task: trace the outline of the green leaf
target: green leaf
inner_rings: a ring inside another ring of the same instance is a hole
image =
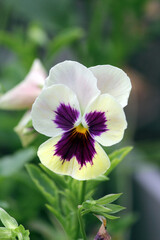
[[[125,209],[126,208],[119,205],[113,204],[105,204],[105,207],[109,208],[111,211],[110,213],[113,213],[111,214],[116,213]]]
[[[35,157],[36,153],[34,149],[32,148],[27,148],[29,149],[25,149],[17,151],[16,153],[12,155],[6,156],[0,159],[0,176],[9,176],[16,173],[22,168],[24,167],[24,164],[30,161]]]
[[[58,186],[62,188],[65,188],[67,185],[65,181],[64,176],[57,174],[47,168],[42,164],[39,164],[40,167],[46,172],[49,177],[51,177],[56,184]]]
[[[14,229],[18,227],[18,224],[16,220],[7,213],[4,209],[0,208],[0,218],[4,226],[9,229]]]
[[[83,202],[82,207],[87,210],[90,210],[91,212],[95,212],[99,214],[103,213],[101,212],[110,213],[111,211],[111,209],[103,206],[101,205],[96,204],[96,201],[92,200],[91,201],[87,200],[86,202]]]
[[[59,221],[64,227],[64,221],[62,217],[60,212],[58,210],[51,206],[47,204],[46,203],[46,207],[50,210],[49,211],[53,213],[55,217],[59,220]]]
[[[44,173],[36,166],[32,164],[27,164],[26,168],[31,178],[38,188],[50,203],[55,204],[58,200],[57,189],[53,181]]]
[[[102,205],[110,203],[118,199],[122,194],[123,193],[118,193],[120,194],[110,194],[103,197],[97,200],[96,201],[97,204],[102,204]]]
[[[110,174],[113,170],[125,157],[133,148],[134,147],[129,147],[131,146],[123,148],[122,148],[118,150],[115,151],[109,155],[109,158],[111,162],[111,165],[109,169],[107,170],[105,174],[106,176]]]
[[[100,182],[107,181],[110,179],[106,176],[104,175],[100,175],[102,176],[99,176],[94,179],[88,180],[88,182],[96,182],[94,181]]]
[[[0,208],[0,218],[2,222],[5,227],[0,227],[0,240],[9,240],[13,239],[24,240],[30,240],[29,235],[29,231],[25,229],[22,225],[18,226],[18,224],[16,220],[7,213],[4,209]]]
[[[94,200],[88,200],[82,203],[82,207],[85,209],[92,209],[93,206],[96,205],[96,201]]]
[[[106,218],[111,219],[109,220],[114,220],[120,218],[119,216],[115,216],[104,213],[100,214],[102,215]]]
[[[22,240],[20,239],[25,240],[30,240],[29,235],[30,234],[28,230],[24,230],[26,229],[21,225],[19,227],[14,230],[14,234],[18,237],[20,237],[17,239]]]

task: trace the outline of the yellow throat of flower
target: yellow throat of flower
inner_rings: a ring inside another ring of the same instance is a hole
[[[76,127],[76,131],[79,133],[85,134],[87,132],[87,128],[83,128],[85,127],[81,124]]]

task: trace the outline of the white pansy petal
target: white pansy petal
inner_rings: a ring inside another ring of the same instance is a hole
[[[126,106],[128,102],[128,98],[131,90],[131,83],[129,78],[126,73],[122,70],[116,67],[109,65],[100,65],[93,67],[89,68],[97,79],[97,85],[101,92],[102,93],[107,93],[111,95],[124,107]]]
[[[73,127],[80,117],[81,113],[80,114],[79,104],[76,96],[71,89],[70,89],[66,86],[61,84],[57,84],[47,88],[43,90],[34,103],[32,107],[32,111],[31,114],[33,123],[33,127],[39,132],[47,136],[52,137],[60,135],[63,132],[67,131]]]
[[[88,103],[100,93],[100,92],[97,87],[97,80],[94,76],[91,71],[81,64],[77,62],[73,61],[65,61],[56,65],[50,70],[49,77],[46,79],[45,86],[46,87],[50,86],[54,84],[63,84],[67,86],[72,89],[75,93],[79,101],[82,110],[83,112],[85,108]]]
[[[54,172],[60,174],[65,175],[69,175],[74,178],[78,180],[86,180],[94,178],[104,173],[110,166],[110,162],[108,157],[105,152],[100,146],[98,143],[95,143],[95,147],[96,153],[93,159],[93,163],[92,164],[88,162],[82,167],[81,166],[78,162],[76,158],[77,157],[72,157],[68,162],[67,160],[63,161],[60,156],[56,155],[55,154],[55,147],[60,139],[60,137],[55,137],[57,138],[52,138],[48,140],[41,145],[38,150],[38,155],[42,164]]]
[[[86,109],[82,122],[85,128],[87,126],[92,137],[104,146],[110,146],[117,143],[122,140],[124,133],[125,128],[126,130],[127,124],[125,114],[122,107],[111,95],[107,94],[103,94],[99,96],[86,108]]]

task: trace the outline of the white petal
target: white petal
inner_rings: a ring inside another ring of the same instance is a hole
[[[101,65],[97,66],[89,68],[90,69],[97,79],[97,83],[99,90],[100,88],[101,93],[107,93],[111,95],[124,107],[126,106],[128,102],[128,98],[131,90],[131,83],[129,78],[126,73],[122,70],[116,67],[109,65]]]
[[[85,113],[83,117],[82,124],[86,127],[88,126],[86,121],[85,119],[85,115],[89,113],[93,113],[94,111],[104,113],[105,115],[106,122],[105,123],[108,130],[103,132],[99,135],[98,134],[94,136],[93,134],[93,136],[98,142],[104,146],[110,146],[117,143],[122,140],[124,133],[125,128],[126,130],[127,124],[124,111],[122,107],[111,95],[107,94],[103,94],[99,96],[86,108],[86,109]],[[95,133],[96,131],[100,133],[99,128],[101,126],[96,125],[95,129]],[[94,122],[91,123],[94,125]]]
[[[81,64],[77,62],[73,61],[65,61],[63,62],[58,64],[53,67],[50,71],[49,76],[46,80],[45,85],[46,87],[50,86],[54,84],[64,84],[73,90],[77,96],[78,99],[80,104],[80,107],[82,111],[83,112],[87,104],[100,93],[100,92],[97,87],[97,80],[94,76],[91,71]]]
[[[65,161],[63,162],[59,156],[55,155],[54,156],[55,150],[55,145],[60,139],[60,137],[55,137],[57,138],[52,138],[48,140],[41,145],[38,150],[38,155],[43,165],[44,165],[51,170],[56,173],[64,175],[69,175],[74,178],[78,180],[86,180],[90,179],[95,178],[100,175],[101,175],[106,172],[106,171],[110,166],[110,162],[108,157],[105,152],[100,146],[97,142],[95,145],[96,154],[93,160],[93,164],[91,165],[88,161],[81,169],[81,167],[78,163],[75,157],[74,157],[69,161]]]
[[[54,137],[60,135],[64,130],[58,126],[55,122],[57,114],[56,113],[57,109],[63,104],[70,107],[75,110],[78,111],[80,118],[80,110],[78,101],[75,94],[74,95],[73,91],[66,86],[62,84],[57,84],[42,90],[41,94],[38,96],[35,102],[32,107],[32,111],[31,114],[34,128],[39,132],[45,135],[50,137]],[[65,121],[65,116],[62,116],[62,121]],[[66,111],[64,115],[68,116]]]

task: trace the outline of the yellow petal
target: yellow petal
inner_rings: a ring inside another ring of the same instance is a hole
[[[69,161],[65,161],[61,160],[61,157],[57,155],[54,155],[55,151],[55,144],[59,141],[61,137],[57,136],[59,137],[53,138],[51,138],[45,142],[39,147],[38,151],[38,155],[42,164],[54,172],[60,174],[65,175],[69,175],[74,178],[78,180],[86,180],[95,178],[100,175],[104,174],[106,171],[110,166],[110,162],[108,156],[98,143],[95,143],[95,147],[96,153],[94,156],[93,160],[93,164],[86,162],[86,165],[81,166],[78,162],[75,156]]]

